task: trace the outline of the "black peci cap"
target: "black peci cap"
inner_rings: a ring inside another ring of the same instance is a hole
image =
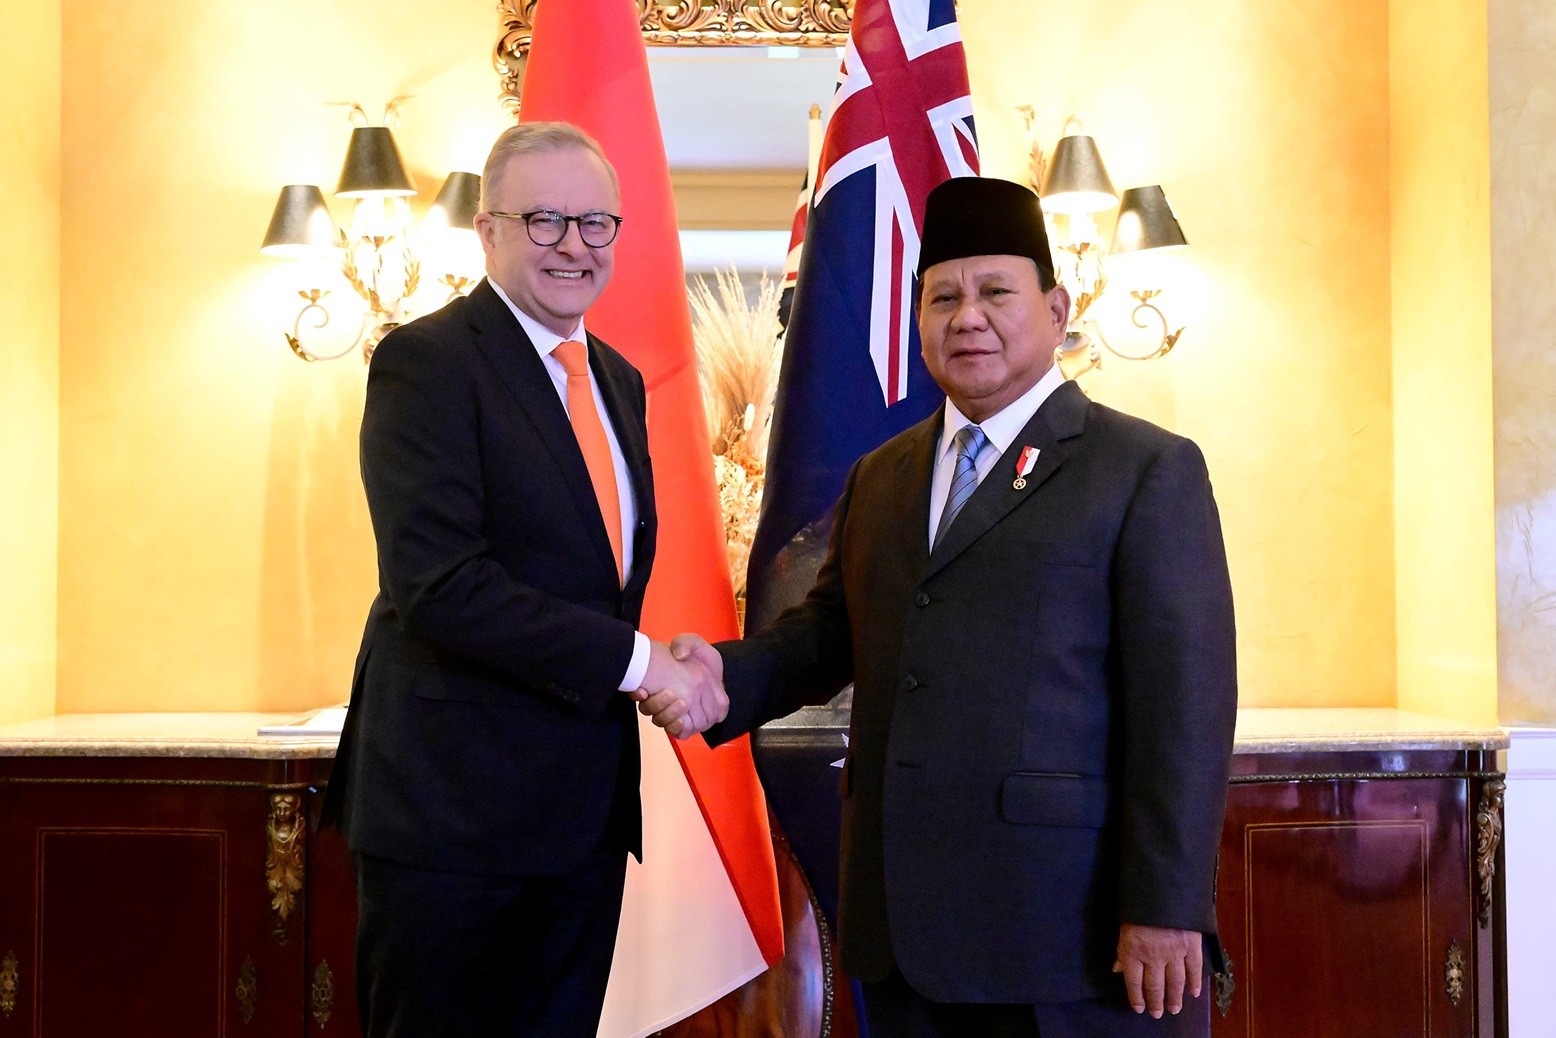
[[[987,255],[1016,255],[1032,259],[1047,282],[1055,281],[1055,269],[1038,196],[1024,185],[1000,179],[977,177],[959,177],[945,181],[932,190],[927,198],[917,275],[921,276],[929,267],[948,260]]]

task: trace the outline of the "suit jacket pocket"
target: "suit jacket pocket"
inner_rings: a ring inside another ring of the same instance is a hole
[[[539,700],[537,693],[511,682],[470,671],[463,671],[435,665],[423,665],[413,668],[412,690],[417,697],[427,699],[474,704],[509,706],[524,706]]]
[[[1109,783],[1103,777],[1066,774],[1024,772],[1008,774],[1002,782],[1000,801],[1001,815],[1005,821],[1017,824],[1086,828],[1102,828],[1108,815]]]

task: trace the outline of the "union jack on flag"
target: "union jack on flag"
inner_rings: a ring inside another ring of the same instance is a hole
[[[872,171],[876,182],[872,245],[876,258],[870,313],[870,352],[888,407],[907,397],[907,351],[911,326],[912,281],[917,264],[925,199],[930,189],[949,177],[978,175],[978,156],[964,55],[953,8],[944,20],[935,20],[934,8],[953,6],[925,0],[859,3],[855,25],[845,52],[822,152],[815,201],[818,205],[832,187],[862,171]]]
[[[978,175],[979,166],[968,77],[953,0],[858,0],[827,123],[786,338],[769,448],[763,510],[748,568],[748,629],[753,630],[808,592],[825,551],[833,507],[855,459],[931,413],[944,399],[923,365],[911,306],[925,199],[932,188],[949,177]]]

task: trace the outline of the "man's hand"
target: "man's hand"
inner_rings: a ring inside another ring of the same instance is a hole
[[[1178,1014],[1183,1007],[1185,986],[1191,997],[1198,998],[1201,993],[1203,969],[1203,935],[1198,932],[1125,923],[1121,925],[1114,972],[1122,973],[1130,1006],[1138,1013],[1148,1011],[1153,1018],[1161,1018],[1164,1009],[1171,1014]]]
[[[687,650],[680,654],[672,654],[671,647],[659,642],[651,643],[650,663],[645,675],[643,687],[633,694],[641,712],[674,737],[685,740],[724,719],[728,711],[728,700],[722,685],[722,661],[715,650],[699,637],[683,635],[675,641],[678,646],[688,636],[699,642],[706,652]],[[713,668],[704,660],[712,656]]]
[[[722,657],[716,649],[699,635],[692,633],[684,633],[671,640],[670,649],[674,659],[681,661],[695,659],[706,666],[715,679],[722,685],[724,667]]]

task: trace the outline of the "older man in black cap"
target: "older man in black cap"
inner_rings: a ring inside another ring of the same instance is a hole
[[[1209,1035],[1204,949],[1218,955],[1213,889],[1237,701],[1232,600],[1219,520],[1202,454],[1191,441],[1089,401],[1053,364],[1069,318],[1069,293],[1057,283],[1038,200],[1025,186],[968,177],[942,183],[927,198],[917,312],[925,364],[948,396],[944,410],[888,442],[855,465],[840,501],[828,557],[808,598],[752,638],[712,646],[686,635],[673,648],[721,669],[731,702],[728,719],[707,732],[715,744],[855,683],[849,758],[844,768],[840,931],[843,969],[862,981],[872,1037],[973,1035],[1076,1036]],[[689,716],[669,692],[643,704],[673,734],[690,734]]]

